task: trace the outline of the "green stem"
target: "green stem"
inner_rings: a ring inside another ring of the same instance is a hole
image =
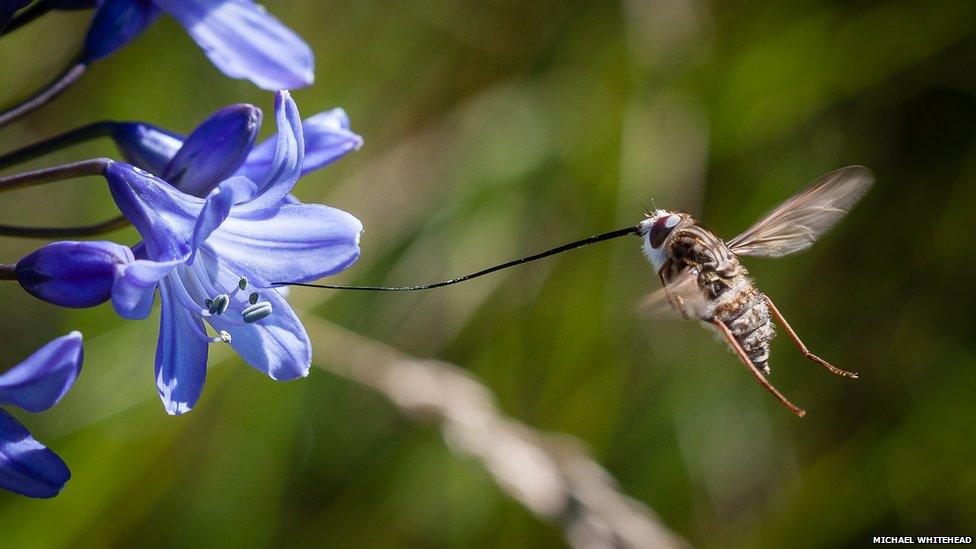
[[[107,168],[112,161],[106,158],[98,158],[54,167],[37,170],[0,178],[0,192],[29,187],[48,183],[89,176],[104,176]]]
[[[18,174],[6,177],[0,177],[0,192],[82,177],[95,176],[105,176],[108,167],[112,161],[104,157],[80,162]],[[122,216],[107,221],[92,225],[73,227],[38,228],[0,225],[0,236],[12,236],[47,239],[68,237],[91,236],[119,229],[128,225],[128,221]]]
[[[90,124],[55,136],[0,156],[0,171],[15,165],[35,159],[52,152],[96,138],[111,135],[114,128],[114,122],[103,121]]]
[[[79,60],[74,62],[66,70],[40,91],[23,102],[0,114],[0,127],[5,126],[49,103],[80,79],[87,69],[87,63]]]
[[[119,217],[95,224],[90,225],[67,227],[30,227],[7,225],[0,225],[0,236],[43,239],[75,238],[95,236],[128,227],[130,223],[123,215]]]

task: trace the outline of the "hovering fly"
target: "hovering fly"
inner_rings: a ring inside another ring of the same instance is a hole
[[[873,174],[863,166],[852,166],[828,173],[791,197],[743,233],[726,242],[685,213],[660,210],[651,213],[638,225],[643,241],[643,250],[662,282],[663,288],[646,301],[650,308],[665,300],[686,318],[694,318],[715,329],[766,389],[801,418],[806,413],[785,398],[768,380],[770,343],[774,336],[773,320],[780,324],[803,355],[835,374],[856,379],[858,374],[839,369],[809,351],[769,297],[758,290],[739,260],[739,256],[781,257],[809,248],[817,238],[840,220],[867,191],[873,182]]]
[[[383,291],[415,291],[447,286],[593,243],[628,235],[636,235],[642,238],[642,249],[662,283],[662,288],[645,300],[645,306],[653,310],[664,304],[679,312],[685,319],[696,319],[719,334],[764,387],[795,414],[802,417],[806,412],[793,404],[768,381],[770,344],[774,336],[774,320],[783,328],[803,355],[835,374],[856,379],[858,374],[837,368],[811,352],[804,344],[768,296],[759,291],[739,260],[740,256],[782,257],[809,248],[817,238],[838,222],[870,188],[874,180],[871,171],[861,166],[850,166],[824,175],[788,199],[743,233],[728,241],[724,241],[684,212],[657,210],[646,213],[646,218],[636,225],[590,237],[456,278],[430,284],[396,287],[282,283],[277,284],[339,289]]]

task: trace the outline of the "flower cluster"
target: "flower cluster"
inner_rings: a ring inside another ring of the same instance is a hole
[[[51,242],[9,265],[0,265],[0,279],[13,280],[34,297],[59,307],[86,308],[109,302],[122,319],[143,319],[150,315],[158,293],[160,316],[155,362],[155,385],[168,414],[186,414],[200,399],[205,380],[209,345],[230,344],[244,361],[276,380],[292,380],[309,374],[312,343],[277,282],[308,282],[343,271],[358,259],[362,224],[355,216],[330,206],[302,203],[290,193],[300,178],[361,147],[362,139],[352,131],[344,110],[334,109],[303,120],[287,88],[308,85],[313,81],[313,57],[306,43],[252,0],[41,0],[37,2],[0,0],[0,32],[15,30],[51,9],[94,9],[94,14],[78,67],[104,58],[141,33],[162,12],[178,20],[219,70],[232,77],[245,78],[266,89],[276,89],[274,117],[277,134],[256,144],[262,121],[262,110],[244,103],[219,109],[186,137],[145,122],[97,122],[0,157],[1,169],[88,138],[110,137],[118,147],[119,159],[99,158],[0,178],[0,191],[95,174],[105,180],[122,217],[96,227],[59,229],[0,227],[0,234],[40,237],[63,234],[95,235],[132,223],[143,240],[124,244],[105,240],[68,240]],[[74,383],[82,363],[82,335],[75,331],[44,346],[25,361],[0,375],[0,402],[38,413],[55,405]],[[62,459],[33,439],[21,424],[0,408],[0,488],[31,497],[51,497],[60,492],[70,475]],[[61,89],[47,90],[0,116],[0,127],[52,99]],[[54,88],[74,82],[61,77]]]

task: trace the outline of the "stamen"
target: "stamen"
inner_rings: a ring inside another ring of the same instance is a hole
[[[205,342],[210,343],[217,343],[222,342],[222,338],[218,337],[212,337],[208,334],[206,326],[197,322],[193,322],[193,328],[192,332],[193,336]]]
[[[251,293],[248,300],[251,305],[252,305],[256,304],[259,298],[259,294],[256,292],[252,292],[254,293]]]
[[[246,290],[248,286],[248,282],[246,278],[241,277],[236,287],[230,292],[229,297],[233,298],[240,291]]]
[[[191,265],[184,268],[188,269],[182,272],[188,276],[177,277],[182,281],[193,286],[197,294],[218,296],[211,299],[209,306],[200,313],[205,317],[221,315],[220,322],[226,325],[243,326],[245,321],[235,315],[224,315],[235,295],[245,286],[250,288],[250,284],[244,277],[239,277],[233,289],[229,294],[218,288],[216,282],[210,277],[214,274],[205,266],[206,261],[196,261]],[[214,311],[213,315],[209,312],[211,307],[222,294],[228,298],[228,304],[221,312]],[[206,251],[203,256],[206,257]]]
[[[189,271],[193,276],[187,278],[192,278],[193,283],[204,295],[217,295],[223,293],[229,293],[215,287],[210,278],[210,274],[204,265],[204,261],[196,260],[192,265],[187,267]],[[201,250],[203,256],[206,256],[206,252]]]
[[[226,294],[221,294],[214,297],[208,307],[209,313],[213,315],[220,315],[227,311],[230,303],[230,297]]]
[[[171,277],[174,281],[173,288],[173,292],[177,299],[183,307],[193,312],[204,316],[208,314],[208,310],[200,307],[198,303],[191,297],[186,287],[185,287],[183,278],[179,276]]]
[[[269,302],[263,302],[251,305],[243,310],[242,315],[244,322],[249,324],[260,320],[267,317],[273,313],[272,306]]]
[[[232,341],[232,337],[227,331],[223,330],[219,331],[217,337],[211,337],[207,334],[205,328],[202,334],[201,333],[203,339],[209,343],[223,343],[230,344]]]

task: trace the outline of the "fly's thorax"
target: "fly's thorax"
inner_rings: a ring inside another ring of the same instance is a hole
[[[665,283],[672,283],[692,272],[699,276],[704,290],[705,283],[711,280],[730,280],[736,276],[745,272],[738,260],[723,240],[686,214],[663,211],[657,211],[639,225],[643,242],[643,251],[657,271],[662,275]],[[715,297],[719,292],[715,291],[711,297]]]
[[[658,271],[671,296],[681,299],[672,299],[687,317],[710,321],[715,314],[716,309],[736,299],[738,295],[753,287],[747,272],[723,240],[688,216],[682,215],[665,237],[661,238],[661,231],[677,214],[667,214],[656,217],[644,235],[646,248],[650,249],[652,262],[659,266]]]

